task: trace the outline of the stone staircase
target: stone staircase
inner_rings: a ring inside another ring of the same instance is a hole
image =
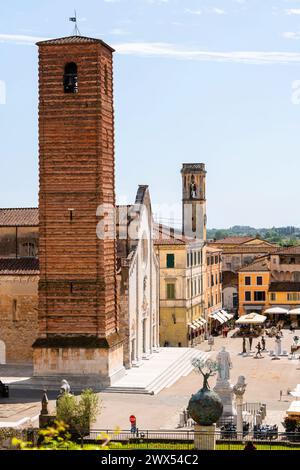
[[[149,360],[145,360],[140,367],[133,368],[127,371],[125,376],[111,386],[104,390],[105,393],[149,394],[154,396],[164,389],[170,387],[182,377],[187,375],[193,370],[192,361],[195,358],[200,358],[204,360],[208,359],[209,354],[199,350],[191,348],[160,348],[158,353],[154,353]]]

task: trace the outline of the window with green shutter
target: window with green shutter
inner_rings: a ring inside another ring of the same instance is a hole
[[[174,268],[175,266],[175,255],[173,254],[167,254],[167,268]]]

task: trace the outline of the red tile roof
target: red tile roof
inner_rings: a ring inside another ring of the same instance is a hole
[[[213,242],[209,242],[212,244],[242,244],[255,239],[255,237],[243,236],[233,236],[231,237],[225,237],[227,238],[217,240]]]
[[[12,259],[0,258],[0,276],[3,275],[39,275],[39,260],[36,258],[28,258]]]
[[[260,258],[245,266],[240,269],[239,272],[265,272],[270,271],[269,267],[268,266],[268,257],[263,257],[265,258]]]
[[[182,234],[181,231],[175,229],[161,224],[155,224],[154,229],[154,244],[159,246],[160,245],[188,245],[199,242],[196,240],[190,239]]]
[[[83,36],[67,36],[69,37],[56,38],[37,42],[38,47],[39,46],[44,45],[55,45],[76,44],[96,44],[98,43],[106,47],[112,51],[114,51],[114,49],[110,46],[101,40],[96,38],[91,38]]]
[[[296,245],[298,246],[293,246],[279,249],[276,253],[277,256],[277,254],[279,255],[283,254],[284,255],[300,255],[300,245]]]
[[[39,226],[39,216],[37,208],[2,208],[0,211],[0,226]]]

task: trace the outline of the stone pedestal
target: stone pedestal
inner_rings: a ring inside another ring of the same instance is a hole
[[[97,389],[102,389],[111,385],[125,374],[125,370],[123,366],[123,344],[121,343],[105,347],[96,347],[90,344],[88,348],[86,344],[70,345],[52,341],[52,342],[46,339],[43,344],[41,340],[37,340],[34,346],[34,351],[33,355],[34,361],[34,381],[41,383],[43,387],[50,389],[54,378],[58,383],[62,378],[66,378],[70,381],[72,389],[90,387]]]
[[[195,449],[198,450],[216,450],[216,425],[206,426],[196,424],[195,427],[195,436],[194,441]]]
[[[232,418],[232,416],[235,422],[236,420],[236,410],[234,405],[233,394],[233,387],[228,380],[217,380],[216,386],[214,387],[214,391],[218,394],[222,402],[223,406],[223,411],[222,418]]]

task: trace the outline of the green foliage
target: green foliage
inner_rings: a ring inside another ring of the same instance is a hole
[[[57,419],[67,424],[70,430],[74,433],[74,430],[80,437],[83,445],[83,436],[89,433],[90,426],[96,419],[99,408],[99,400],[97,395],[92,390],[88,389],[82,392],[78,400],[76,397],[70,394],[65,394],[59,398],[57,405]]]
[[[300,419],[293,419],[286,417],[283,424],[286,431],[287,432],[293,432],[300,433]]]
[[[207,238],[219,240],[228,237],[241,236],[258,237],[270,242],[271,243],[278,244],[284,247],[287,246],[292,246],[299,245],[300,233],[300,228],[294,227],[278,227],[255,229],[257,228],[246,226],[236,226],[226,229],[207,229]]]

